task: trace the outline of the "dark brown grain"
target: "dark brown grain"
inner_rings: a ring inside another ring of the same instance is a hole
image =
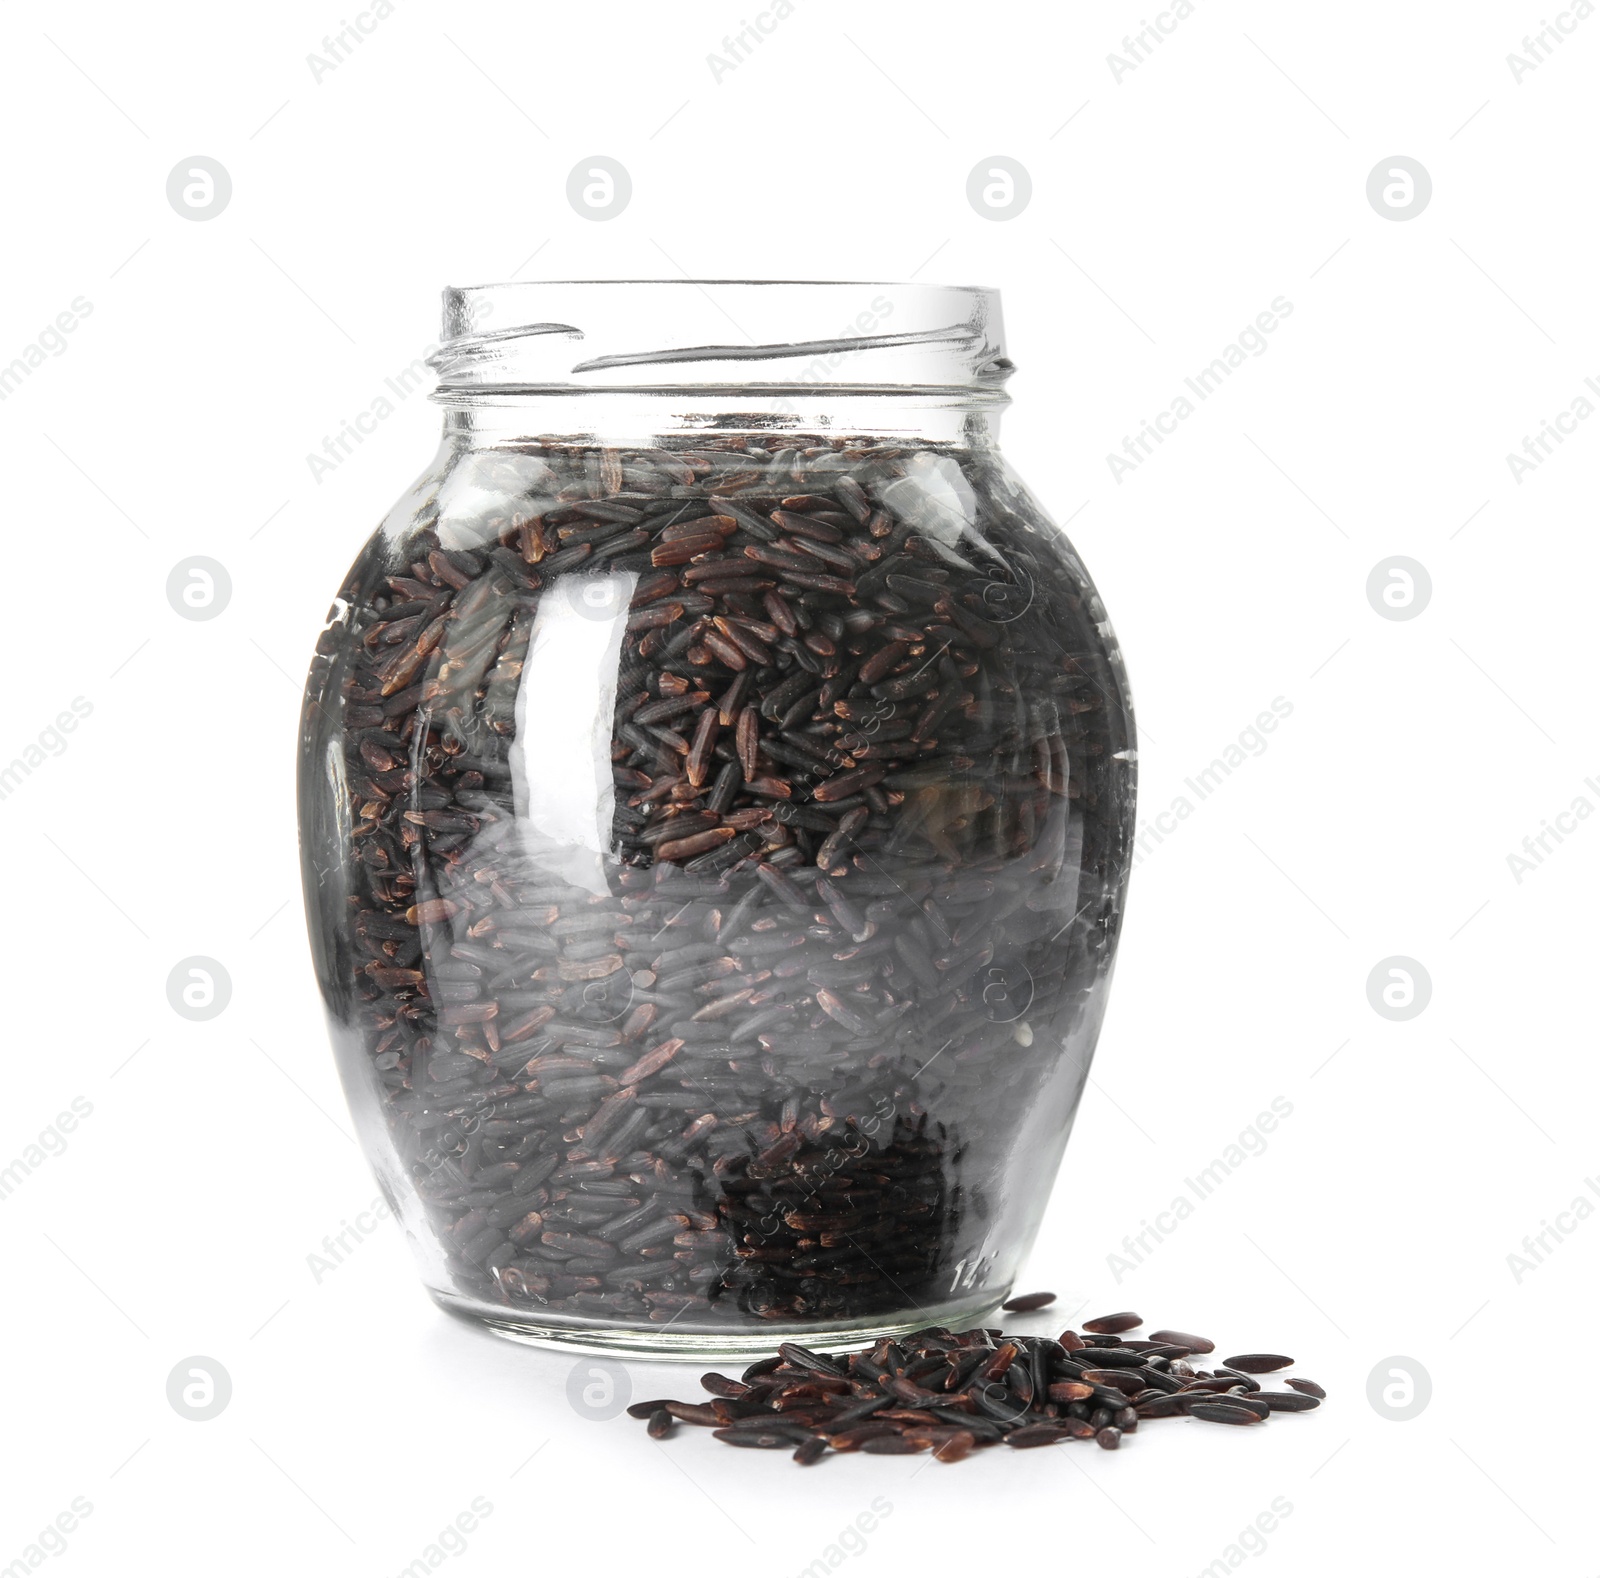
[[[1136,1328],[1142,1323],[1142,1317],[1133,1312],[1129,1311],[1094,1318],[1083,1323],[1083,1331],[1095,1334],[1116,1334]]]
[[[1187,1409],[1188,1416],[1210,1422],[1239,1425],[1260,1423],[1262,1416],[1255,1411],[1232,1403],[1208,1403],[1195,1403]]]
[[[1003,1310],[1014,1313],[1029,1312],[1047,1307],[1055,1301],[1056,1295],[1052,1292],[1039,1292],[1011,1297],[1001,1305]]]

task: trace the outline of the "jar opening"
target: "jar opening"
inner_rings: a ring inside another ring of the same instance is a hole
[[[881,283],[675,280],[526,282],[450,288],[444,292],[444,330],[440,350],[429,360],[440,376],[435,398],[450,404],[472,399],[472,393],[733,390],[963,393],[978,403],[1005,403],[1003,387],[1014,366],[1005,355],[998,291],[984,288]]]

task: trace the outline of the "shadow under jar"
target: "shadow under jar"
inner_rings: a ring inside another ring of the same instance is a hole
[[[1035,1234],[1088,1072],[1107,997],[1129,863],[1134,810],[1133,723],[1122,661],[1097,593],[1072,547],[1007,468],[995,443],[1008,373],[996,292],[925,286],[680,281],[501,285],[448,291],[437,394],[446,416],[440,453],[360,554],[333,606],[308,676],[299,773],[303,872],[314,955],[342,1077],[365,1150],[439,1304],[524,1340],[682,1356],[770,1351],[782,1339],[839,1347],[930,1325],[972,1323],[1003,1299]]]

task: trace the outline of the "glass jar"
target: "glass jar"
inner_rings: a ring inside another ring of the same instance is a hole
[[[1085,1081],[1106,1002],[1130,859],[1135,777],[1132,716],[1121,657],[1094,586],[1069,543],[1008,469],[995,443],[1008,374],[996,292],[927,286],[677,281],[517,284],[448,290],[436,396],[446,413],[440,452],[357,557],[318,642],[306,690],[300,776],[303,872],[314,955],[342,1078],[365,1151],[441,1305],[524,1340],[682,1356],[771,1351],[782,1339],[837,1348],[933,1323],[971,1324],[1003,1300],[1037,1229]]]

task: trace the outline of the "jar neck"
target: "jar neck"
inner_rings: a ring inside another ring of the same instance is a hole
[[[929,443],[979,450],[997,445],[1000,418],[1009,400],[1001,391],[911,390],[866,391],[744,387],[729,390],[707,387],[683,389],[553,391],[473,390],[470,396],[453,392],[434,396],[444,407],[444,442],[471,449],[523,446],[552,438],[604,447],[649,447],[663,436],[714,438],[740,434],[780,448],[786,442],[866,437],[886,442]]]

